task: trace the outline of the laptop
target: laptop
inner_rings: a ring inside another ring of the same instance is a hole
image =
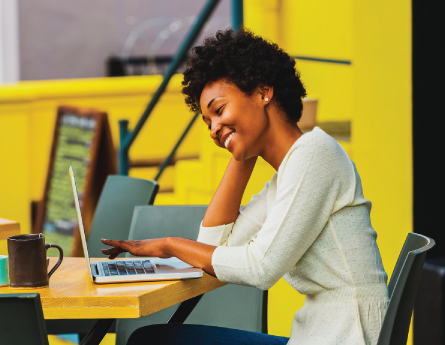
[[[71,166],[69,169],[73,191],[75,205],[78,217],[79,227],[84,252],[90,277],[94,283],[100,284],[105,283],[133,282],[167,280],[173,280],[199,278],[203,276],[203,272],[201,268],[196,268],[174,257],[165,259],[161,258],[129,258],[104,261],[90,262],[85,234],[73,170]]]

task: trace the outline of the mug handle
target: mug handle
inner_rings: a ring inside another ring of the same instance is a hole
[[[58,261],[48,274],[48,280],[51,276],[61,264],[63,260],[63,251],[61,247],[55,244],[45,244],[45,249],[47,250],[50,248],[55,248],[59,250],[59,259]]]

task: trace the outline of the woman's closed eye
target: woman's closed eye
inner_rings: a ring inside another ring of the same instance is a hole
[[[221,115],[222,110],[227,103],[220,105],[215,111],[215,112],[218,116]]]

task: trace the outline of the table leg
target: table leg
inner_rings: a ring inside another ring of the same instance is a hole
[[[171,316],[167,322],[167,324],[176,323],[178,323],[183,324],[187,318],[193,310],[202,297],[204,295],[199,295],[197,296],[192,298],[181,303],[179,306]]]
[[[93,327],[88,333],[82,340],[80,344],[81,345],[99,345],[105,336],[115,320],[116,319],[102,319],[97,321]]]

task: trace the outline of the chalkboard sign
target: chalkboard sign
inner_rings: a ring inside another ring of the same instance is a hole
[[[34,233],[43,232],[47,243],[54,243],[59,245],[63,248],[65,255],[76,256],[80,254],[80,236],[78,230],[78,224],[71,185],[68,172],[69,166],[72,166],[76,177],[76,181],[85,228],[89,233],[96,205],[107,176],[116,173],[116,161],[107,114],[96,110],[67,107],[59,107],[58,111],[44,196],[39,208]]]

